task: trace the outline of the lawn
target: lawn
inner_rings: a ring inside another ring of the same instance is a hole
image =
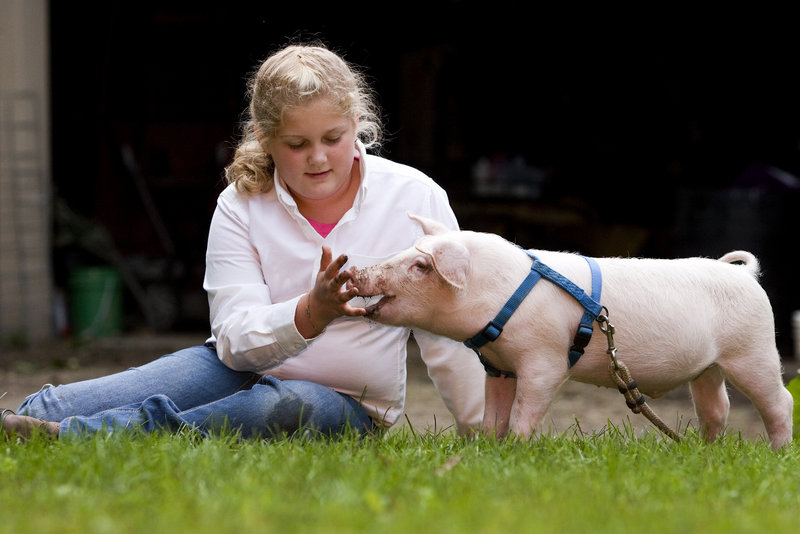
[[[747,441],[732,434],[709,446],[690,430],[679,444],[654,431],[634,436],[632,429],[610,426],[602,433],[582,434],[577,426],[558,436],[538,436],[528,441],[459,438],[450,432],[419,432],[407,427],[379,436],[241,442],[230,436],[200,439],[192,435],[97,436],[83,440],[50,442],[40,436],[24,443],[0,437],[0,533],[124,533],[369,532],[392,533],[631,532],[653,533],[728,532],[796,532],[800,524],[800,442],[773,453],[763,441]]]

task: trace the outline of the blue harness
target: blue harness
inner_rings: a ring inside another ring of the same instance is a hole
[[[593,258],[582,256],[588,263],[591,271],[592,285],[592,293],[591,298],[578,286],[537,259],[531,251],[525,251],[533,260],[530,272],[493,320],[480,332],[463,343],[474,350],[489,376],[496,377],[502,376],[516,378],[515,372],[498,370],[482,355],[479,349],[488,342],[495,341],[501,334],[505,324],[537,282],[543,277],[549,280],[567,292],[581,304],[585,310],[568,354],[569,368],[575,365],[582,355],[591,338],[593,330],[592,325],[603,308],[600,302],[602,286],[602,277],[598,264]]]

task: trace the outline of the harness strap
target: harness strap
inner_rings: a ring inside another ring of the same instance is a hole
[[[581,319],[572,345],[568,354],[570,368],[575,365],[584,352],[591,338],[593,331],[592,325],[597,316],[601,313],[603,306],[599,304],[602,290],[602,279],[598,264],[594,258],[584,257],[590,267],[592,279],[592,293],[591,298],[579,287],[559,273],[537,260],[533,254],[528,251],[528,255],[534,259],[534,265],[531,267],[541,273],[543,277],[554,283],[566,291],[584,307],[585,311]]]
[[[488,342],[495,341],[502,332],[503,328],[508,320],[531,290],[536,283],[541,279],[542,275],[532,267],[526,277],[514,293],[508,300],[492,321],[489,322],[486,327],[477,334],[464,342],[470,348],[475,350],[481,347]]]
[[[563,289],[579,302],[585,309],[568,355],[569,367],[574,366],[582,355],[592,336],[592,324],[603,308],[599,303],[602,289],[602,277],[598,264],[593,258],[582,256],[589,264],[592,280],[592,293],[591,297],[571,281],[538,260],[532,252],[525,251],[533,260],[530,272],[493,320],[476,335],[464,341],[465,345],[475,351],[489,376],[496,377],[502,376],[516,378],[515,373],[498,369],[489,363],[479,350],[484,344],[496,340],[501,334],[506,323],[537,282],[544,277]]]

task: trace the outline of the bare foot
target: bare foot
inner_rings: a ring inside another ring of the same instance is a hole
[[[48,422],[37,418],[15,414],[12,410],[5,409],[0,412],[0,433],[9,436],[16,436],[25,439],[30,438],[32,434],[38,430],[51,437],[57,437],[59,433],[59,423],[53,422]]]

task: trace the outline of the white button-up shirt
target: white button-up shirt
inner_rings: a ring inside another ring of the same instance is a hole
[[[367,153],[359,142],[356,153],[360,166],[362,181],[353,206],[324,239],[299,212],[295,202],[276,173],[274,188],[267,193],[254,195],[238,192],[232,184],[220,194],[209,232],[204,287],[209,297],[212,338],[222,361],[231,368],[275,376],[280,379],[302,379],[325,385],[361,401],[376,421],[389,426],[404,412],[408,329],[381,325],[362,317],[340,317],[331,322],[320,336],[306,340],[298,331],[293,319],[299,298],[313,287],[319,268],[322,244],[330,247],[334,257],[346,253],[349,264],[362,268],[378,263],[411,246],[423,233],[418,223],[408,218],[407,211],[435,219],[456,230],[458,225],[444,190],[420,171]],[[462,344],[417,330],[414,335],[434,384],[456,420],[460,432],[479,427],[483,412],[485,374],[474,353]]]

